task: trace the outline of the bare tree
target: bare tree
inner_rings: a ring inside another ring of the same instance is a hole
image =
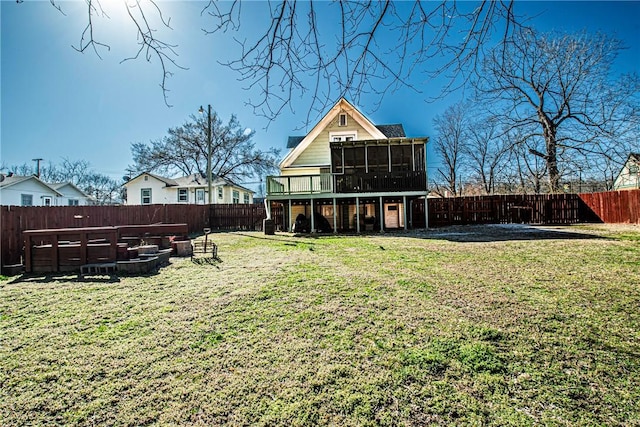
[[[632,123],[637,124],[640,81],[637,75],[627,75],[613,81],[611,74],[612,65],[617,55],[623,47],[620,41],[602,34],[537,35],[531,30],[520,31],[517,40],[507,43],[505,49],[495,50],[485,62],[484,73],[478,84],[479,91],[489,98],[486,105],[493,105],[501,110],[494,115],[502,117],[504,125],[528,133],[522,140],[530,143],[532,137],[541,137],[545,144],[540,148],[530,148],[529,152],[545,161],[550,191],[555,192],[560,191],[561,171],[561,162],[581,156],[608,156],[610,147],[605,141],[613,141],[632,129]]]
[[[253,4],[251,8],[264,7],[268,17],[264,30],[246,35],[241,24],[247,12],[239,0],[224,2],[208,0],[201,13],[206,19],[204,33],[235,33],[238,55],[220,62],[238,72],[239,78],[259,94],[247,102],[257,114],[273,119],[296,98],[308,100],[307,124],[313,114],[320,114],[339,97],[348,96],[357,103],[361,93],[377,94],[379,103],[387,93],[403,87],[421,90],[410,83],[410,76],[421,73],[427,78],[443,76],[451,79],[442,91],[447,92],[466,81],[477,69],[484,48],[496,34],[503,42],[509,41],[520,20],[514,14],[512,0],[467,2],[445,1],[394,2],[390,0],[375,2],[343,0],[335,2],[286,0]],[[122,3],[138,35],[138,51],[134,58],[157,59],[162,70],[161,86],[167,100],[167,78],[178,68],[177,47],[159,36],[158,27],[171,28],[170,21],[156,0],[135,0]],[[104,23],[107,16],[100,0],[85,0],[87,7],[87,23],[76,49],[80,51],[91,49],[98,54],[109,47],[106,41],[96,39],[94,29]],[[326,30],[336,25],[326,26],[325,22],[338,22],[337,32]],[[60,1],[50,0],[53,6],[65,13]]]
[[[470,124],[468,132],[468,140],[465,147],[468,160],[468,165],[473,174],[475,174],[482,187],[484,194],[493,194],[497,181],[503,178],[502,173],[507,167],[509,158],[511,153],[511,143],[508,137],[500,132],[496,121],[490,118],[485,117],[477,120]]]
[[[219,177],[237,181],[253,178],[259,178],[275,169],[279,151],[274,149],[264,151],[257,149],[252,141],[255,132],[242,127],[236,117],[232,116],[226,124],[214,111],[211,115],[211,124],[207,123],[208,115],[199,116],[191,115],[189,120],[180,126],[168,129],[168,136],[146,143],[132,143],[133,159],[135,163],[131,168],[139,172],[145,171],[162,173],[171,176],[178,174],[187,175],[198,173],[203,176],[208,176],[206,167],[208,148],[207,134],[209,124],[211,128],[211,169],[213,174]]]
[[[461,191],[463,164],[466,153],[469,151],[467,146],[468,140],[469,119],[468,115],[467,104],[461,102],[452,105],[446,109],[444,113],[435,117],[434,122],[436,133],[433,144],[435,152],[441,157],[442,165],[437,169],[438,179],[442,181],[446,190],[453,196],[461,195]]]

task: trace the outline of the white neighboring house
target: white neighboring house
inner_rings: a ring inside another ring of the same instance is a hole
[[[0,205],[13,206],[54,206],[58,205],[58,199],[64,195],[48,184],[42,181],[36,175],[25,176],[21,176],[11,174],[7,175],[0,175]]]
[[[63,195],[59,197],[57,205],[62,206],[80,206],[94,204],[94,199],[88,195],[71,182],[64,182],[60,183],[53,183],[48,185]]]
[[[613,185],[614,190],[640,189],[640,153],[630,153],[620,172],[616,178]]]
[[[208,186],[207,179],[199,174],[193,174],[185,177],[175,178],[167,178],[150,173],[144,172],[133,178],[124,184],[127,195],[126,204],[131,205],[158,204],[208,204]],[[212,182],[213,197],[212,204],[253,204],[253,191],[224,179],[214,176]]]

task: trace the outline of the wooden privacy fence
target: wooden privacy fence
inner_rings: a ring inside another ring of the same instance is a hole
[[[610,192],[575,194],[509,195],[444,198],[428,198],[429,227],[435,227],[453,225],[493,223],[563,224],[568,224],[584,222],[631,223],[640,224],[640,190],[627,190]],[[424,200],[419,200],[414,203],[413,217],[419,219],[423,215]]]
[[[606,192],[579,194],[580,198],[591,211],[604,223],[631,223],[640,224],[640,188],[634,190],[630,190]]]
[[[0,206],[0,222],[1,232],[0,245],[2,266],[20,263],[23,251],[22,232],[26,230],[133,225],[140,225],[162,223],[188,223],[189,233],[202,233],[204,228],[215,230],[260,230],[265,216],[265,209],[263,204],[220,204],[218,205],[165,205],[121,206],[78,206],[32,207]]]

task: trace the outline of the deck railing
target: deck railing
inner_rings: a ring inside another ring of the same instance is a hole
[[[288,176],[267,176],[267,191],[269,195],[296,194],[306,194],[329,193],[333,192],[333,180],[331,174],[320,174],[316,175]]]
[[[427,191],[426,174],[423,170],[403,172],[364,173],[358,174],[326,174],[295,176],[267,176],[267,191],[269,195],[309,194],[328,193],[344,193],[393,191]]]

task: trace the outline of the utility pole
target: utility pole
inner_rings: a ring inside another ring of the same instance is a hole
[[[211,154],[212,146],[212,136],[211,113],[211,106],[209,103],[207,113],[207,170],[208,192],[208,204],[211,205],[212,203],[212,179],[211,160],[212,152]],[[200,106],[199,112],[204,114],[204,110],[202,106]]]
[[[39,179],[40,177],[40,162],[44,159],[40,158],[36,158],[31,160],[36,162],[36,175]]]

